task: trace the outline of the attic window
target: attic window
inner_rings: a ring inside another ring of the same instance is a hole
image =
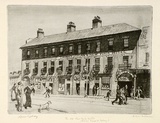
[[[27,58],[30,58],[30,50],[27,50]]]
[[[70,45],[69,48],[69,53],[72,53],[73,51],[73,45]]]
[[[87,49],[86,47],[88,53],[89,51],[90,53],[90,43],[87,43]]]
[[[38,58],[39,56],[39,50],[37,48],[35,51],[35,57]]]
[[[78,54],[82,53],[81,52],[81,44],[78,44]]]
[[[60,46],[60,54],[63,54],[63,46]]]
[[[53,54],[51,55],[55,55],[55,47],[52,47],[51,53]]]
[[[96,45],[96,51],[99,52],[100,52],[100,42],[97,42]]]

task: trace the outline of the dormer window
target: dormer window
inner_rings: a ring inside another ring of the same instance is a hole
[[[100,42],[97,42],[96,45],[96,52],[100,52]]]
[[[123,42],[124,44],[124,48],[130,47],[129,46],[129,42],[128,38],[124,38]]]
[[[30,50],[27,50],[27,58],[30,58]]]
[[[90,52],[90,43],[87,43],[87,47],[86,48],[87,52]]]
[[[45,47],[44,50],[44,57],[47,57],[48,51],[47,52],[47,47]]]
[[[110,39],[108,39],[108,48],[109,50],[113,50],[113,43],[114,39],[112,38]]]
[[[52,47],[51,52],[52,55],[55,55],[55,47]]]
[[[63,54],[63,46],[60,46],[60,54]]]
[[[81,54],[81,44],[78,44],[78,54]]]
[[[73,45],[70,45],[69,48],[69,53],[72,53],[73,51]]]
[[[35,52],[35,57],[38,58],[39,56],[39,52],[38,48]]]

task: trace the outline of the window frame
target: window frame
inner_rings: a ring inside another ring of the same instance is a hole
[[[114,44],[114,38],[109,38],[108,41],[108,49],[109,51],[113,50]],[[112,43],[111,44],[111,42],[112,42]]]

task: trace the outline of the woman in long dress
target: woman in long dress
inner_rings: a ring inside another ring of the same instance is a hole
[[[32,90],[30,86],[26,86],[28,87],[24,88],[24,92],[26,97],[26,102],[24,106],[26,110],[28,106],[29,107],[31,108],[32,107],[31,104],[31,96]]]

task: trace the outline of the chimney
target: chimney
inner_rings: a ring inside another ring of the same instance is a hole
[[[67,32],[72,32],[76,30],[76,27],[74,23],[73,22],[69,22],[69,24],[67,26]]]
[[[38,27],[37,34],[37,38],[41,39],[44,38],[44,33],[43,29],[39,28]]]
[[[97,28],[102,26],[102,22],[99,16],[95,16],[93,20],[92,21],[92,28]]]

